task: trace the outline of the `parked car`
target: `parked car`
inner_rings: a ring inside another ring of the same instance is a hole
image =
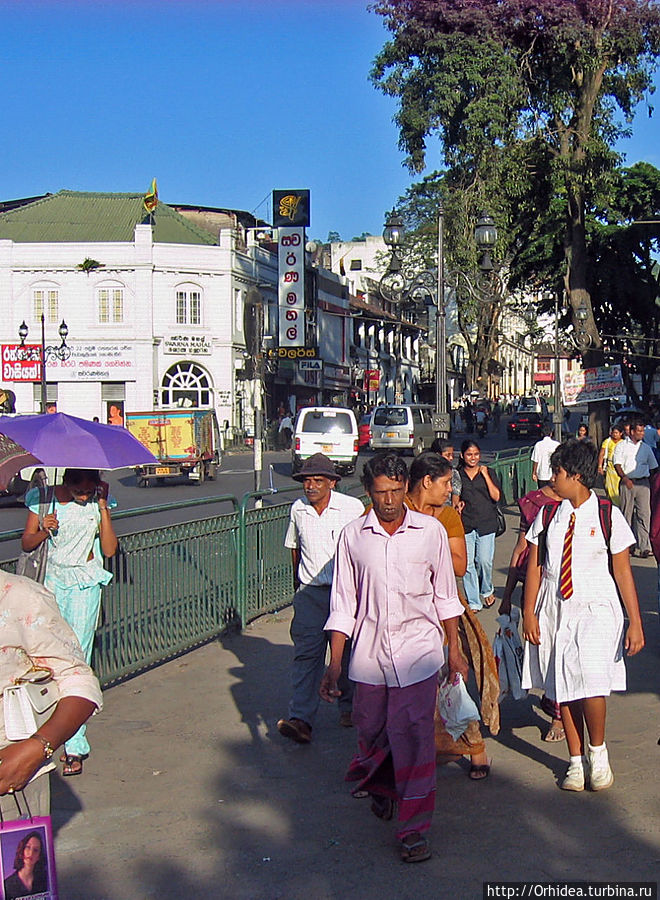
[[[338,473],[352,474],[355,470],[358,453],[358,427],[355,415],[351,409],[338,407],[308,407],[300,410],[295,420],[292,447],[292,474],[300,471],[303,461],[316,453],[322,453],[332,460]]]
[[[520,399],[517,409],[517,412],[531,413],[531,412],[538,413],[541,415],[544,421],[549,419],[549,412],[546,400],[543,397],[525,396]]]
[[[376,407],[372,415],[370,448],[377,450],[408,450],[414,455],[430,447],[435,437],[432,418],[434,409],[432,405],[410,404],[386,405]]]
[[[542,436],[543,420],[541,413],[537,412],[526,412],[516,412],[511,418],[507,424],[507,434],[510,439],[517,440],[524,437],[537,439]]]
[[[369,446],[371,434],[371,426],[372,414],[368,413],[361,416],[358,428],[358,447],[360,450]]]

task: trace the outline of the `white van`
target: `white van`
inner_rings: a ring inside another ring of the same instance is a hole
[[[415,455],[430,447],[435,437],[433,426],[434,407],[430,405],[414,404],[377,406],[372,415],[370,447],[375,450],[408,450]]]
[[[300,471],[303,461],[316,453],[323,453],[333,462],[337,471],[346,474],[352,474],[355,470],[358,454],[358,427],[355,415],[351,409],[338,407],[311,407],[301,409],[296,417],[292,442],[292,475]]]

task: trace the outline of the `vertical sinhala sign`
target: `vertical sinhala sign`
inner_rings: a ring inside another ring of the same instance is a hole
[[[305,342],[304,313],[304,228],[279,228],[278,280],[279,288],[278,294],[279,316],[279,347],[303,347]]]
[[[305,227],[309,225],[309,190],[291,191],[273,191],[273,225],[278,228],[278,295],[279,317],[279,348],[303,347],[305,343]]]

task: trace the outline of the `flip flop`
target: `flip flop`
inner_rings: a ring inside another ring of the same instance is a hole
[[[402,839],[401,844],[401,860],[406,863],[414,863],[427,860],[431,857],[432,853],[429,841],[417,832],[413,832]]]
[[[392,819],[395,811],[395,801],[388,797],[372,795],[371,812],[377,817],[384,821],[388,821]]]
[[[551,727],[545,735],[543,739],[546,742],[561,742],[565,740],[565,732],[563,727],[555,729],[556,728]]]
[[[479,781],[483,781],[489,776],[492,764],[492,759],[486,764],[471,764],[468,776],[471,780]]]
[[[483,607],[487,609],[491,608],[495,604],[496,600],[496,596],[492,594],[488,597],[483,599],[482,602]]]
[[[67,754],[62,772],[62,776],[67,777],[81,775],[83,771],[83,757],[72,754]]]

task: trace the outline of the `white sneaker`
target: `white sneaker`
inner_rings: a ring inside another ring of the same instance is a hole
[[[608,754],[605,744],[601,746],[594,749],[590,744],[589,747],[590,786],[593,791],[600,791],[608,788],[613,784],[614,778],[612,770],[609,763]]]
[[[587,772],[588,762],[586,757],[583,756],[579,757],[571,757],[566,775],[560,785],[561,789],[577,792],[583,791],[585,787],[585,779]]]

